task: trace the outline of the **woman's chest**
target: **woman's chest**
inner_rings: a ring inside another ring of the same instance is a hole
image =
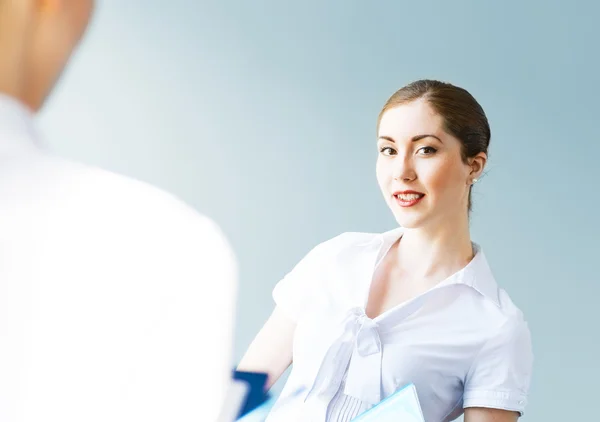
[[[308,389],[320,377],[334,384],[345,375],[349,375],[356,387],[355,391],[368,397],[380,395],[381,400],[410,383],[415,384],[422,405],[428,409],[436,409],[436,417],[441,417],[451,411],[461,398],[463,389],[463,382],[478,347],[485,338],[485,327],[474,318],[464,319],[464,303],[453,299],[451,294],[434,297],[413,306],[401,307],[373,320],[369,318],[358,308],[348,309],[331,299],[320,309],[315,302],[315,311],[298,323],[294,346],[294,371]],[[378,384],[379,392],[362,390],[360,386]],[[457,307],[462,307],[463,313],[456,312]]]

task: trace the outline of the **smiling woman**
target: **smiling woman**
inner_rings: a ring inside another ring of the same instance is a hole
[[[468,91],[455,86],[437,81],[427,80],[421,80],[406,86],[392,95],[386,103],[379,116],[377,127],[379,139],[393,141],[384,131],[392,129],[386,124],[383,132],[381,129],[382,121],[389,124],[393,119],[394,110],[400,106],[416,102],[425,108],[431,115],[433,120],[440,120],[442,130],[460,143],[460,153],[463,163],[467,163],[475,157],[487,155],[491,137],[491,133],[488,121],[483,109]],[[426,140],[427,137],[432,137],[441,143],[441,138],[431,134],[414,137],[413,141]],[[472,205],[469,188],[468,207],[471,211]],[[435,148],[431,148],[428,152],[435,152]],[[404,130],[408,130],[409,126],[404,126]],[[392,116],[387,112],[392,110]]]
[[[377,125],[378,157],[375,172],[384,198],[401,227],[382,234],[345,233],[314,248],[273,290],[276,309],[252,344],[240,364],[240,369],[269,373],[271,385],[293,361],[294,367],[280,398],[267,422],[297,421],[348,422],[409,383],[415,384],[426,422],[449,422],[464,413],[466,422],[514,422],[525,409],[531,374],[533,357],[529,330],[521,312],[497,284],[481,247],[471,240],[469,227],[470,191],[486,165],[490,134],[488,121],[480,105],[466,90],[440,81],[421,80],[404,87],[392,95],[381,111]],[[293,396],[294,391],[306,390],[302,396]]]

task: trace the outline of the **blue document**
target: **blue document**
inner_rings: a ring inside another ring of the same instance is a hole
[[[414,384],[409,384],[389,397],[384,400],[380,403],[352,420],[352,422],[424,422],[422,411]]]

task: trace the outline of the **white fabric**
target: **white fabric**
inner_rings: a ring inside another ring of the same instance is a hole
[[[467,266],[419,297],[391,309],[374,319],[367,318],[364,311],[375,268],[389,249],[402,236],[402,228],[382,234],[346,233],[316,247],[275,287],[273,294],[276,304],[298,323],[294,341],[293,370],[267,422],[346,422],[407,384],[415,383],[426,421],[433,422],[453,420],[462,414],[465,407],[480,406],[524,412],[532,369],[532,349],[528,327],[521,313],[503,290],[498,288],[481,248],[474,243],[475,257]],[[305,394],[295,399],[287,399],[290,392],[306,388]]]
[[[57,158],[41,149],[29,111],[13,99],[0,95],[0,422],[215,421],[231,374],[232,335],[237,271],[231,248],[215,224],[171,196],[145,184],[101,170]]]

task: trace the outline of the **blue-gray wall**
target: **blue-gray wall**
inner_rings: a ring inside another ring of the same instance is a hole
[[[220,222],[237,251],[242,271],[236,352],[237,360],[272,309],[271,288],[313,245],[344,231],[384,231],[396,224],[380,197],[374,175],[376,117],[384,101],[397,88],[417,78],[438,78],[466,87],[482,103],[490,119],[493,136],[488,173],[476,187],[472,237],[483,245],[499,280],[530,320],[536,356],[534,379],[526,421],[580,421],[596,419],[600,347],[597,324],[600,283],[598,272],[600,137],[596,119],[599,111],[600,37],[597,23],[600,7],[595,1],[404,1],[306,0],[299,2],[272,0],[243,1],[155,0],[99,1],[93,26],[40,121],[51,145],[62,154],[132,176],[170,190]]]

